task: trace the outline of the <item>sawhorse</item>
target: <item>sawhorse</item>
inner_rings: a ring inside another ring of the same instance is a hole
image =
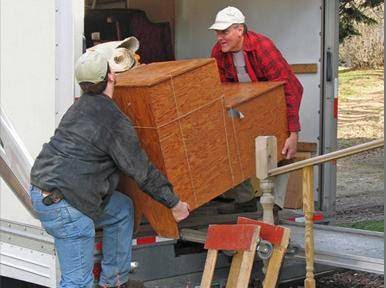
[[[205,248],[208,252],[200,288],[210,288],[211,283],[219,250],[226,250],[237,251],[233,257],[227,282],[226,288],[247,288],[256,252],[256,247],[261,239],[270,242],[274,246],[271,258],[269,260],[265,277],[263,284],[263,288],[274,288],[277,282],[278,276],[283,258],[289,243],[290,231],[288,228],[267,224],[263,222],[245,218],[239,217],[237,223],[232,225],[210,225],[208,230]]]

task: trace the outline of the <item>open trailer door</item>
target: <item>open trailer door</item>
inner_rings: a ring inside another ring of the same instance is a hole
[[[299,141],[316,143],[318,154],[326,153],[336,148],[336,119],[334,119],[333,104],[336,73],[337,46],[336,37],[337,18],[336,1],[310,0],[290,0],[272,1],[268,0],[254,1],[216,1],[194,0],[181,0],[176,2],[176,21],[175,50],[177,59],[209,57],[212,45],[216,42],[214,33],[208,30],[219,10],[229,5],[238,7],[246,15],[246,23],[249,29],[267,36],[272,39],[296,73],[304,88],[304,92],[300,112],[301,131],[299,135]],[[334,165],[326,165],[321,169],[315,167],[315,199],[319,199],[319,207],[326,211],[332,211],[335,197],[335,183],[336,173]],[[329,78],[324,77],[329,72]],[[327,63],[327,53],[329,58]]]

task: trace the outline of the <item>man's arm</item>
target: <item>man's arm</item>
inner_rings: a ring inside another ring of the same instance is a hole
[[[286,159],[291,159],[295,157],[297,151],[298,133],[299,132],[290,132],[290,134],[288,138],[286,140],[281,153],[286,156]]]
[[[117,123],[112,134],[112,138],[109,147],[109,153],[113,160],[121,171],[130,177],[134,179],[142,191],[146,193],[154,199],[167,207],[172,209],[172,212],[177,222],[186,218],[189,214],[188,210],[189,208],[188,204],[180,201],[178,197],[173,191],[172,186],[165,176],[151,163],[150,163],[146,154],[141,147],[135,130],[129,120],[123,119]]]
[[[282,150],[282,154],[286,156],[286,159],[290,159],[294,157],[297,151],[298,131],[300,130],[299,115],[299,111],[303,90],[303,88],[291,69],[287,62],[271,40],[267,39],[261,42],[261,49],[258,49],[259,58],[264,76],[268,81],[285,81],[284,89],[287,107],[287,113],[289,136],[286,141]]]

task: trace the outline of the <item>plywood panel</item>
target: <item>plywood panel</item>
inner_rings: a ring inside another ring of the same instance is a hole
[[[141,145],[157,168],[161,170],[173,185],[175,191],[182,201],[187,201],[194,210],[255,174],[255,154],[254,139],[260,135],[277,135],[280,150],[287,136],[286,107],[282,83],[267,82],[239,84],[221,84],[218,75],[217,67],[213,59],[195,59],[173,62],[153,63],[118,75],[117,85],[114,100],[124,113],[132,119],[140,139]],[[125,178],[120,182],[121,190],[132,197],[136,206],[136,222],[144,215],[158,234],[167,237],[178,238],[178,229],[170,210],[140,191],[132,179]],[[242,112],[243,118],[232,117],[229,112],[230,107]]]
[[[150,161],[160,170],[166,175],[167,171],[165,170],[164,159],[160,145],[159,140],[158,132],[156,129],[152,128],[136,128],[137,134],[139,138],[141,145],[141,146],[146,152]]]
[[[238,117],[236,113],[232,118],[234,131],[241,162],[241,167],[243,172],[243,176],[247,178],[255,174],[255,159],[254,155],[255,147],[255,141],[256,136],[272,135],[276,136],[278,145],[278,160],[282,160],[281,150],[288,135],[286,107],[282,83],[262,82],[258,83],[253,83],[233,85],[224,85],[225,98],[227,107],[231,107],[241,113]]]
[[[172,82],[175,95],[178,112],[179,112],[179,116],[184,115],[218,99],[222,94],[222,90],[219,79],[217,66],[215,62],[211,62],[206,65],[192,71],[183,74],[179,77],[173,78]]]
[[[172,82],[170,80],[162,82],[158,85],[147,88],[148,94],[144,96],[150,97],[149,101],[151,106],[154,119],[154,125],[158,127],[165,125],[173,121],[178,117],[176,103],[173,90]]]
[[[120,108],[132,121],[134,126],[147,127],[154,127],[154,120],[152,108],[148,100],[148,90],[142,87],[134,87],[130,88],[122,86],[119,86],[115,88],[113,99]]]
[[[214,59],[192,59],[188,60],[171,61],[151,63],[146,65],[141,66],[135,69],[124,72],[117,75],[116,87],[122,86],[131,87],[148,87],[156,85],[164,81],[168,80],[172,77],[174,78],[191,71],[212,63],[216,63]]]
[[[221,97],[222,89],[218,75],[216,63],[213,59],[196,59],[191,60],[157,63],[150,64],[118,75],[114,101],[121,107],[122,111],[132,119],[143,147],[156,167],[163,171],[173,185],[175,191],[183,201],[187,201],[193,210],[224,191],[233,184],[230,174],[230,163],[228,159],[227,142],[224,117],[224,104]],[[171,217],[170,210],[164,207],[140,191],[136,185],[131,179],[124,178],[121,182],[121,190],[132,197],[137,207],[136,216],[137,221],[143,213],[157,233],[164,236],[178,238],[177,225]],[[196,197],[201,194],[205,194],[204,200],[198,202]],[[212,136],[203,137],[206,133]],[[216,168],[214,162],[221,167]]]
[[[113,99],[114,101],[120,109],[125,115],[129,116],[132,122],[133,120],[133,116],[134,116],[129,108],[131,105],[131,101],[129,98],[128,92],[126,87],[116,87],[114,93]]]
[[[225,103],[227,108],[236,107],[244,103],[252,100],[260,96],[268,93],[282,86],[284,83],[283,81],[273,82],[269,82],[264,82],[242,83],[223,83],[222,86],[224,90]]]
[[[174,191],[178,194],[182,201],[186,201],[190,204],[192,209],[197,207],[196,198],[194,192],[191,174],[188,163],[187,151],[185,150],[180,130],[179,124],[176,122],[168,125],[160,129],[160,135],[166,135],[160,139],[161,144],[162,154],[164,160],[166,173],[169,180],[173,185]],[[167,130],[172,131],[172,133],[166,134]]]
[[[233,178],[233,186],[235,186],[242,182],[246,179],[241,168],[241,160],[239,150],[237,145],[237,141],[236,136],[234,132],[233,123],[232,119],[229,115],[228,111],[224,111],[224,116],[226,124],[226,132],[228,143],[230,161],[232,170]]]
[[[220,98],[219,100],[201,109],[199,113],[193,113],[189,115],[181,120],[181,126],[189,160],[194,189],[198,205],[204,204],[211,199],[222,193],[232,186],[232,177],[228,151],[225,127],[223,116],[223,104]]]

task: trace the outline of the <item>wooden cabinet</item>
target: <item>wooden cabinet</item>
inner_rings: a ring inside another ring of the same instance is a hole
[[[125,114],[131,118],[139,136],[142,146],[148,154],[149,158],[167,177],[182,201],[187,201],[193,210],[240,183],[254,174],[254,139],[259,135],[274,135],[278,137],[278,146],[281,146],[287,134],[286,110],[282,83],[221,84],[219,78],[215,59],[194,59],[177,61],[153,63],[118,75],[114,96],[114,100]],[[143,213],[157,234],[162,236],[178,238],[178,226],[174,221],[170,211],[140,191],[130,178],[123,177],[120,186],[121,191],[129,194],[135,203],[137,224]]]
[[[231,145],[233,151],[231,155],[236,154],[239,162],[234,171],[241,171],[235,175],[237,179],[241,178],[239,182],[243,181],[255,174],[255,137],[265,135],[274,135],[277,139],[277,149],[278,161],[282,160],[281,150],[288,135],[286,111],[286,104],[284,94],[283,82],[257,82],[253,83],[231,83],[223,84],[225,104],[227,111],[227,125],[234,139],[235,146]]]

